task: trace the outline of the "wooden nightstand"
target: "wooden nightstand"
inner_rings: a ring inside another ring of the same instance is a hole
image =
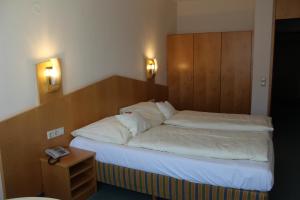
[[[43,188],[46,196],[63,200],[85,200],[94,193],[96,192],[97,188],[96,178],[95,161],[95,153],[92,152],[74,148],[68,148],[70,151],[70,155],[62,158],[59,162],[54,165],[48,165],[48,159],[46,156],[40,159],[41,161],[42,172],[43,182]]]

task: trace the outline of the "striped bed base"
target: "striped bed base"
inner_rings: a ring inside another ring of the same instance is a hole
[[[264,192],[249,191],[243,190],[220,187],[216,186],[192,183],[184,180],[180,180],[166,176],[150,173],[138,170],[131,169],[114,165],[97,162],[97,177],[98,181],[104,183],[112,185],[130,190],[147,194],[166,199],[177,200],[268,200],[268,193]]]

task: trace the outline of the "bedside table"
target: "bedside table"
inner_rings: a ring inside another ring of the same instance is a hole
[[[43,188],[46,196],[63,200],[85,200],[94,193],[96,192],[97,186],[96,178],[95,159],[95,153],[92,152],[74,148],[67,148],[70,152],[69,156],[62,157],[59,162],[54,165],[48,165],[48,157],[40,158],[41,162],[43,183]]]

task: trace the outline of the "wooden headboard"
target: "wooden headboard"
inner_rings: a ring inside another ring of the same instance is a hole
[[[150,99],[163,100],[167,99],[168,95],[168,90],[166,86],[159,85],[149,82],[145,82],[117,76],[112,77],[104,80],[45,104],[12,118],[0,123],[0,147],[2,154],[3,168],[6,192],[7,198],[26,196],[36,196],[42,192],[42,185],[40,163],[39,159],[45,148],[57,145],[67,146],[71,139],[70,132],[76,129],[96,121],[102,118],[113,115],[118,113],[119,108]],[[46,131],[64,126],[65,130],[65,135],[54,139],[47,140]]]

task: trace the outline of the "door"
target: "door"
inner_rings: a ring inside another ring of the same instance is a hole
[[[182,35],[174,35],[168,36],[168,42],[167,46],[168,50],[167,60],[168,70],[168,76],[169,96],[169,100],[175,107],[175,108],[180,110],[187,109],[193,109],[193,83],[194,85],[193,76],[193,45],[194,41],[193,34],[186,34]]]
[[[287,20],[280,20],[276,22],[276,29],[274,61],[273,69],[272,86],[272,95],[271,112],[274,119],[280,118],[282,116],[300,113],[299,105],[300,101],[300,81],[299,77],[300,71],[300,61],[299,57],[300,47],[300,19],[291,19]]]
[[[194,35],[194,109],[199,111],[214,112],[220,112],[220,90],[221,50],[221,33],[200,33]]]
[[[300,1],[298,0],[277,0],[276,3],[276,19],[287,19],[300,18]]]
[[[220,111],[223,113],[236,113],[249,114],[251,105],[250,106],[251,96],[251,71],[252,45],[252,32],[227,32],[222,34],[222,43],[221,76],[221,106]]]

